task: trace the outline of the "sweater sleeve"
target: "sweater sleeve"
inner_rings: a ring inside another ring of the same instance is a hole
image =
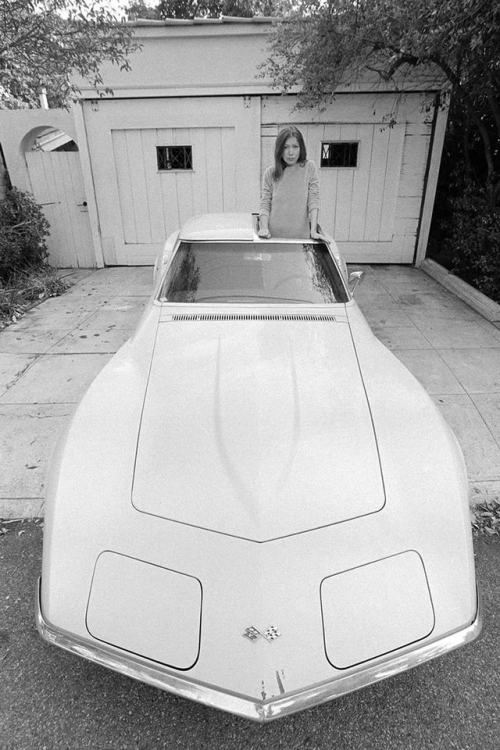
[[[309,160],[307,165],[309,170],[308,183],[308,191],[307,210],[309,214],[312,210],[320,208],[320,200],[319,179],[317,169],[315,163]]]
[[[260,215],[264,215],[269,216],[271,211],[272,197],[273,186],[272,173],[273,167],[268,167],[264,173],[262,183],[260,207]]]

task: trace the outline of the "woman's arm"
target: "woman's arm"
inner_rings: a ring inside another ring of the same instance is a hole
[[[318,231],[318,219],[320,202],[319,179],[315,163],[310,161],[307,166],[309,171],[308,186],[308,193],[307,206],[310,225],[310,236],[314,239],[321,239],[321,235]]]
[[[272,168],[270,166],[265,170],[262,183],[260,207],[259,226],[258,235],[265,238],[270,237],[268,222],[272,204],[272,189],[273,185],[272,181],[271,172]]]
[[[318,217],[319,211],[316,207],[309,212],[310,234],[311,238],[316,239],[321,239],[321,235],[318,231]]]

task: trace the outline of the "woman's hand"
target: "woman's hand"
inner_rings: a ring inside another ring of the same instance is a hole
[[[313,239],[318,240],[323,240],[325,239],[323,235],[316,229],[311,229],[310,233],[310,237]]]
[[[259,237],[267,239],[271,237],[271,234],[269,230],[268,222],[268,218],[266,214],[260,215],[259,219],[258,230],[258,235]]]

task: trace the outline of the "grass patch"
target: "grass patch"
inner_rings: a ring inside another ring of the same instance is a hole
[[[474,506],[472,513],[472,524],[474,532],[480,534],[485,534],[491,536],[496,535],[500,535],[500,502],[493,500],[493,501],[482,503]]]
[[[57,270],[46,264],[24,269],[11,276],[7,282],[0,281],[0,329],[19,319],[30,308],[48,298],[58,296],[68,288],[69,284],[58,276]]]

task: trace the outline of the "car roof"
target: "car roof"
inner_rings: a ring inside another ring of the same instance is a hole
[[[191,241],[210,240],[222,241],[227,240],[253,241],[258,238],[256,231],[256,215],[249,213],[212,213],[194,216],[185,222],[180,231],[179,239]]]

